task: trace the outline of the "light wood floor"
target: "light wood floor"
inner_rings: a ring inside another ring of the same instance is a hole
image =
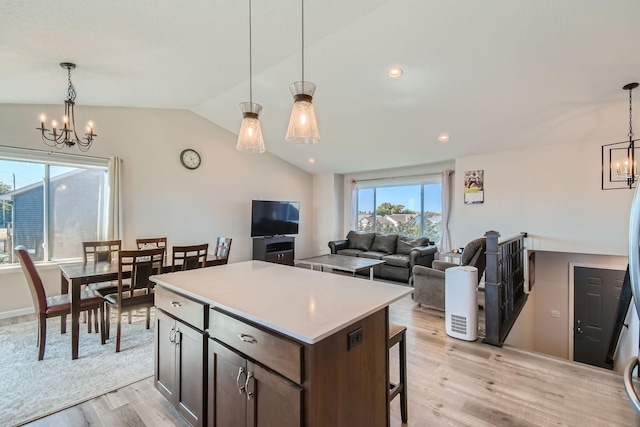
[[[477,342],[467,342],[448,337],[445,332],[444,313],[419,307],[408,297],[390,306],[390,321],[407,326],[409,399],[408,406],[409,426],[639,426],[640,420],[626,397],[621,376],[608,371],[547,356],[507,347],[497,348]],[[150,378],[34,422],[32,426],[182,426],[186,424],[166,400],[156,391]],[[391,404],[391,426],[401,426],[398,396]],[[392,380],[397,378],[397,351],[393,350],[390,357]]]

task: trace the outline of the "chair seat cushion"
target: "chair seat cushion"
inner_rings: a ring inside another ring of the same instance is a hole
[[[381,258],[387,265],[400,267],[409,268],[410,262],[409,255],[391,254],[392,255],[387,255]]]
[[[71,306],[70,295],[67,294],[48,297],[47,300],[47,307],[45,313],[48,314],[70,312]],[[103,298],[94,294],[93,291],[85,291],[81,293],[81,303],[80,301],[81,310],[86,310],[92,308],[97,308],[103,300]]]
[[[351,256],[357,256],[360,254],[365,252],[364,250],[356,249],[341,249],[343,250],[338,250],[337,253],[338,255]]]
[[[379,260],[383,258],[383,257],[387,255],[387,253],[382,252],[370,251],[366,251],[368,252],[363,252],[359,254],[358,253],[358,257],[371,259],[375,259]]]
[[[130,291],[126,291],[122,293],[123,297],[122,302],[123,307],[138,305],[153,304],[154,300],[154,293],[152,292],[148,293],[146,289],[135,289],[133,292],[133,296],[130,295]],[[118,294],[117,293],[113,294],[105,295],[104,300],[111,305],[118,305]]]

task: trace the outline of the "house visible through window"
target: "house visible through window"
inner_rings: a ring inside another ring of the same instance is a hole
[[[2,210],[0,216],[0,263],[18,263],[17,258],[13,256],[13,248],[19,245],[25,246],[35,261],[55,261],[82,256],[82,242],[103,239],[106,226],[107,176],[107,167],[84,167],[78,164],[64,164],[17,160],[0,156],[0,206]]]
[[[436,182],[425,182],[416,184],[396,185],[385,185],[357,188],[357,229],[361,231],[373,231],[381,233],[397,233],[412,236],[427,236],[432,242],[439,242],[441,238],[441,222],[442,218],[441,191],[442,186],[439,178]]]

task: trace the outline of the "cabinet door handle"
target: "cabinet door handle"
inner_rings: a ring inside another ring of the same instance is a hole
[[[181,307],[181,303],[179,302],[173,301],[169,304],[172,306],[176,308]]]
[[[174,334],[172,338],[172,334],[175,330],[175,326],[172,326],[171,330],[169,332],[169,339],[170,343],[175,344],[175,336]]]
[[[257,341],[253,336],[241,333],[239,335],[238,333],[238,338],[244,342],[251,343],[257,343]]]
[[[252,397],[254,393],[250,391],[249,390],[249,381],[253,379],[253,373],[251,372],[249,372],[246,379],[244,389],[245,387],[247,398],[247,400],[251,400]]]
[[[246,383],[246,381],[244,385],[241,379],[242,375],[245,371],[244,367],[239,367],[238,373],[237,375],[236,382],[239,392],[239,394],[241,394],[245,391]]]
[[[180,333],[180,329],[178,328],[177,328],[174,335],[174,345],[178,346],[179,344],[180,346],[180,337],[181,337]]]

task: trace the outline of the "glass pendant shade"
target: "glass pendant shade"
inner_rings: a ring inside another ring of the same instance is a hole
[[[316,89],[316,84],[306,81],[299,81],[291,84],[290,89],[294,98],[294,102],[286,137],[287,142],[302,144],[318,144],[320,140],[312,99]]]
[[[240,108],[243,114],[243,117],[236,147],[237,151],[252,153],[265,153],[265,147],[259,120],[259,115],[262,109],[260,104],[249,102],[240,103]]]

